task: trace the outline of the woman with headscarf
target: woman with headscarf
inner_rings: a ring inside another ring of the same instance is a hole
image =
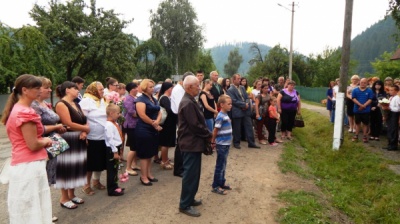
[[[170,98],[173,87],[172,83],[164,82],[161,87],[159,94],[159,105],[164,108],[167,112],[167,116],[163,124],[161,124],[162,129],[159,134],[159,145],[161,148],[161,168],[168,170],[173,169],[173,164],[169,160],[168,155],[168,151],[169,147],[175,147],[176,137],[176,129],[177,115],[172,112],[171,107],[171,102]]]
[[[79,104],[87,118],[90,129],[90,132],[87,136],[87,140],[88,144],[87,149],[87,183],[82,190],[88,195],[93,195],[94,192],[91,186],[92,173],[93,175],[93,187],[99,190],[104,190],[106,187],[100,183],[101,170],[102,171],[106,169],[107,147],[105,141],[105,134],[104,130],[107,119],[106,110],[107,103],[105,101],[103,96],[104,90],[102,83],[95,81],[88,86],[84,95]]]

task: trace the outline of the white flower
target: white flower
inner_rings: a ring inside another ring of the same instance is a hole
[[[379,103],[384,104],[388,104],[391,102],[386,98],[381,99],[383,100],[379,100]]]

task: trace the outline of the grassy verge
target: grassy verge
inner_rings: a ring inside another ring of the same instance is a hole
[[[283,172],[294,172],[302,176],[314,179],[316,185],[320,187],[331,206],[338,209],[348,216],[354,223],[400,223],[400,177],[387,168],[390,162],[365,149],[362,143],[354,143],[346,140],[339,151],[332,151],[332,145],[333,127],[324,116],[305,110],[301,113],[306,123],[306,128],[295,128],[294,133],[296,141],[286,144],[280,165]],[[326,221],[330,217],[323,217],[320,212],[330,208],[323,206],[316,210],[313,206],[307,206],[308,210],[297,213],[291,212],[280,216],[282,223],[290,215],[297,219],[291,223],[309,223],[310,216]],[[314,201],[321,206],[318,202],[318,196],[305,192],[282,192],[288,196],[280,197],[289,203],[289,207],[280,211],[283,212],[288,209],[298,207],[300,203],[296,202],[296,198],[300,198],[304,204],[310,204],[310,201]],[[307,166],[301,165],[305,162]]]

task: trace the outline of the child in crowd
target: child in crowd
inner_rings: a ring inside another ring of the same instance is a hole
[[[385,149],[392,151],[393,149],[393,151],[398,149],[397,144],[398,144],[399,132],[399,126],[400,104],[400,98],[398,94],[399,92],[399,86],[394,85],[391,87],[389,87],[390,101],[389,105],[390,111],[387,118],[387,131],[388,145]]]
[[[224,190],[233,190],[229,185],[226,185],[225,173],[227,161],[227,159],[229,152],[229,148],[232,142],[232,128],[231,121],[227,113],[231,110],[232,106],[232,102],[231,98],[227,95],[221,95],[218,101],[218,105],[221,109],[216,118],[213,132],[211,144],[216,147],[217,155],[216,165],[215,169],[214,178],[212,185],[212,192],[222,195],[226,195],[228,193]]]
[[[270,105],[268,109],[269,118],[267,122],[267,129],[269,134],[268,139],[269,145],[274,146],[278,145],[277,144],[276,142],[281,142],[280,140],[276,140],[276,135],[275,137],[276,132],[277,122],[279,122],[280,116],[277,112],[277,111],[276,107],[277,101],[276,97],[271,97],[269,104],[271,104]]]
[[[122,136],[121,138],[122,133],[120,128],[116,121],[120,115],[120,107],[110,102],[106,109],[107,121],[105,125],[105,141],[107,148],[107,188],[109,196],[120,196],[124,194],[124,189],[118,186],[118,165],[116,165],[120,158],[118,152],[118,148],[120,148],[122,144]]]

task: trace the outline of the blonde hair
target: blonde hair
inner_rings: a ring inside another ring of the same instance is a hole
[[[51,80],[46,77],[42,76],[37,77],[41,80],[43,88],[44,87],[51,87],[52,85],[52,84]]]
[[[140,86],[140,88],[143,92],[146,91],[147,87],[148,89],[149,83],[153,83],[154,86],[155,84],[155,82],[153,80],[149,79],[143,79],[140,83],[139,88]]]
[[[220,107],[222,103],[223,104],[226,103],[227,99],[231,99],[232,98],[228,95],[224,94],[220,96],[218,100],[218,104]]]
[[[108,116],[112,113],[110,112],[115,112],[120,111],[120,107],[113,103],[110,103],[106,108],[106,113]]]
[[[360,80],[360,77],[356,74],[352,76],[351,79],[351,80],[355,79]]]
[[[219,77],[217,81],[218,84],[222,85],[223,78],[221,77]]]

